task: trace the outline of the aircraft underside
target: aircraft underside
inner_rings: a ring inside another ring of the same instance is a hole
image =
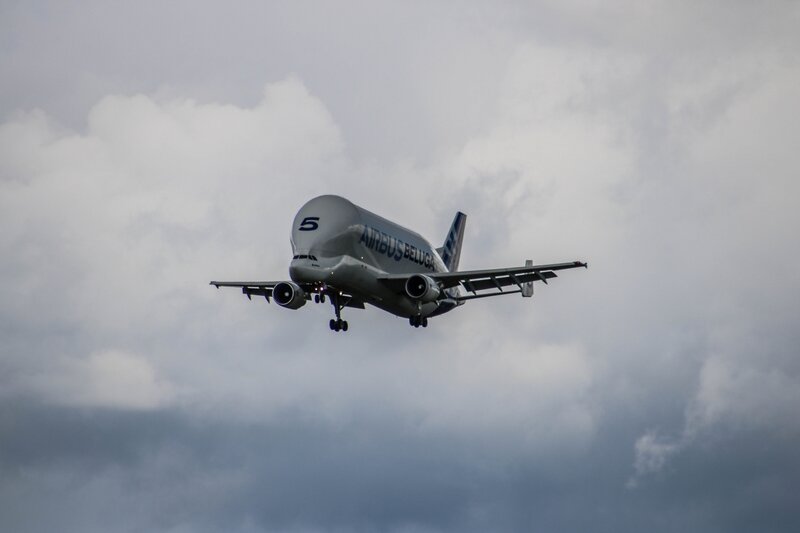
[[[329,324],[330,329],[334,331],[348,331],[350,324],[341,316],[345,308],[364,309],[366,304],[370,305],[400,317],[407,317],[411,326],[416,328],[428,326],[428,317],[436,316],[455,308],[458,304],[451,301],[444,301],[432,303],[416,303],[406,298],[380,299],[373,294],[363,293],[350,287],[342,288],[324,284],[317,284],[311,289],[314,296],[310,298],[315,303],[330,303],[334,310],[335,318],[330,319]]]

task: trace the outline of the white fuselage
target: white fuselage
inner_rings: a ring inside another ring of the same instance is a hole
[[[429,316],[448,311],[457,305],[455,300],[449,299],[428,303],[421,303],[389,289],[379,278],[394,274],[434,273],[447,271],[442,259],[428,241],[416,233],[362,208],[339,196],[327,195],[312,199],[302,207],[294,218],[291,241],[294,256],[289,267],[290,278],[297,283],[310,283],[348,293],[359,299],[396,315],[406,317],[413,315]]]

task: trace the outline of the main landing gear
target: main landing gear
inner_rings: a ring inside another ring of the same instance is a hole
[[[428,323],[427,317],[423,317],[419,315],[409,317],[409,321],[410,325],[416,328],[421,327],[427,327]]]
[[[331,319],[329,323],[330,329],[334,331],[348,331],[348,322],[340,318],[338,319]]]
[[[330,294],[331,299],[331,303],[334,307],[336,318],[329,321],[329,326],[332,331],[348,331],[348,323],[341,318],[341,311],[347,302],[342,303],[340,295],[334,292]],[[320,298],[324,303],[324,293]]]

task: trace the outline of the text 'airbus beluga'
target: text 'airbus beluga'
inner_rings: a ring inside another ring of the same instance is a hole
[[[290,281],[210,281],[215,287],[240,287],[247,297],[262,296],[287,309],[299,309],[313,298],[315,303],[324,303],[328,297],[333,306],[336,318],[330,320],[330,329],[347,331],[348,323],[341,318],[342,308],[347,307],[363,309],[367,303],[406,319],[415,327],[427,327],[428,318],[448,312],[470,299],[510,294],[533,295],[533,283],[556,277],[555,271],[588,266],[579,261],[534,266],[531,260],[519,267],[466,271],[457,271],[467,215],[460,212],[456,214],[443,246],[435,249],[420,235],[366,210],[339,196],[323,195],[308,201],[295,215],[291,238],[293,256],[289,269]]]

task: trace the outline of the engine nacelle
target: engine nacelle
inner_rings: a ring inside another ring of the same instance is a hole
[[[410,298],[424,302],[430,302],[434,301],[440,296],[441,290],[435,281],[429,277],[421,274],[413,274],[407,281],[405,285],[405,292]]]
[[[292,282],[280,282],[274,286],[272,293],[273,298],[277,304],[283,307],[291,309],[297,309],[306,304],[306,294],[300,286]]]

